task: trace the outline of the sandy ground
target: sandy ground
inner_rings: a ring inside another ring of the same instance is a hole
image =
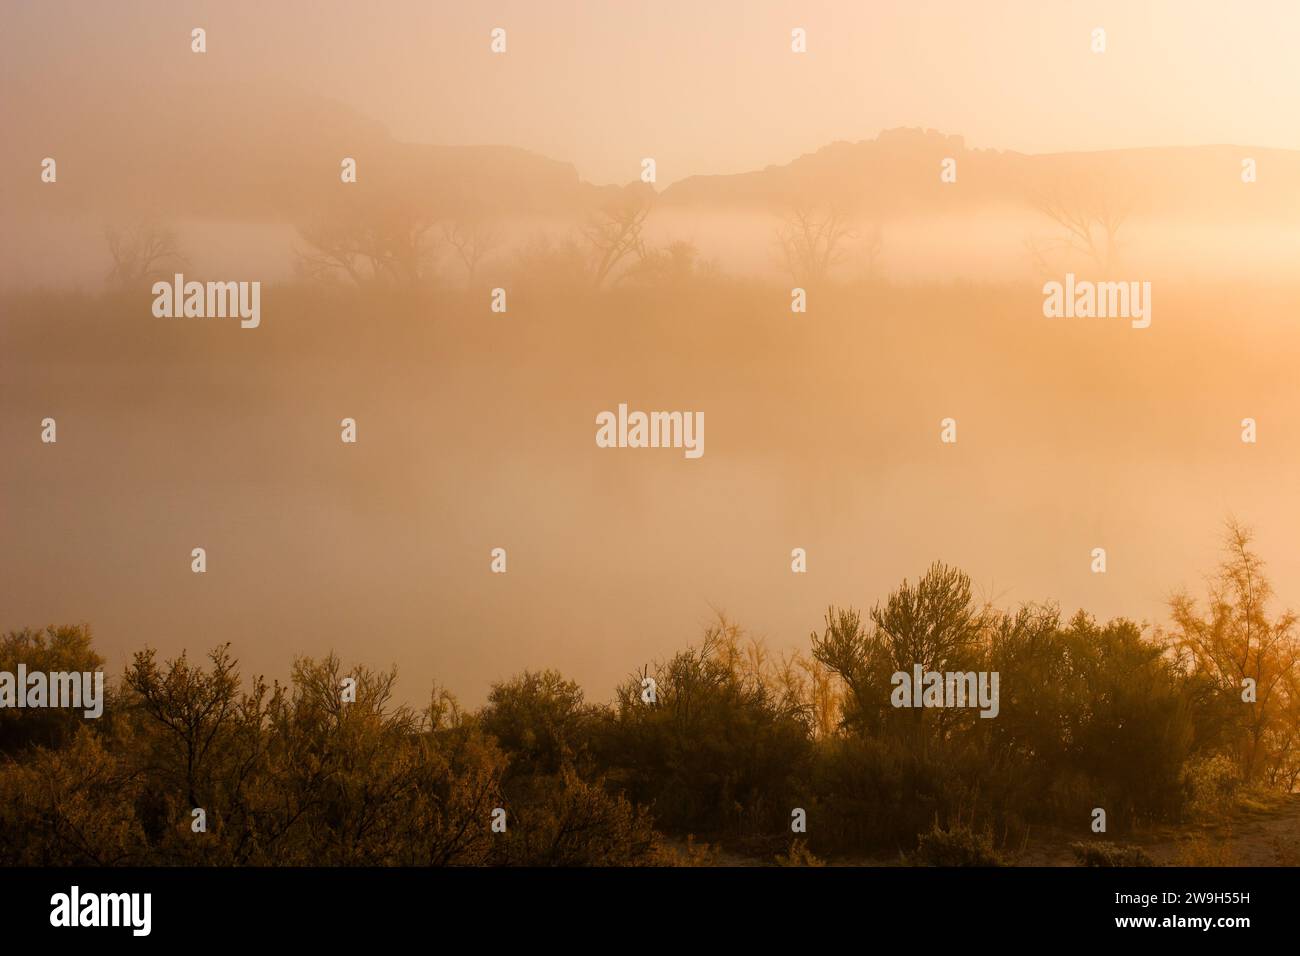
[[[1115,837],[1113,842],[1140,846],[1158,865],[1207,866],[1300,866],[1300,793],[1278,798],[1266,805],[1259,804],[1243,807],[1220,823],[1160,828],[1149,832]],[[1031,838],[1017,860],[1018,865],[1068,866],[1076,864],[1068,843],[1080,841],[1079,836],[1047,831],[1038,838]]]
[[[1158,866],[1300,866],[1300,793],[1271,799],[1267,804],[1250,804],[1235,811],[1220,823],[1157,828],[1143,833],[1109,836],[1110,842],[1141,847]],[[1021,847],[1004,850],[1015,866],[1077,866],[1070,843],[1083,842],[1091,836],[1054,828],[1035,829]],[[710,856],[711,866],[771,866],[775,860],[749,856],[717,848]],[[865,866],[899,866],[898,855],[828,861],[830,865]],[[685,850],[685,841],[668,841],[680,850]]]

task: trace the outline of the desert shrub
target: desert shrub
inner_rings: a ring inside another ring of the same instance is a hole
[[[1260,564],[1237,533],[1237,550],[1207,619],[1184,601],[1177,606],[1179,633],[1151,636],[1123,618],[1100,624],[1082,611],[1064,623],[1054,605],[1028,605],[1007,613],[975,602],[967,575],[939,563],[892,593],[866,616],[831,608],[810,655],[774,659],[724,619],[707,630],[703,642],[625,681],[609,706],[588,704],[580,687],[553,670],[531,671],[494,685],[482,710],[467,714],[443,691],[421,713],[395,702],[396,672],[344,667],[335,656],[295,661],[288,684],[243,679],[226,646],[200,660],[138,652],[99,721],[66,710],[0,708],[0,862],[45,864],[288,865],[712,865],[720,852],[688,835],[697,834],[750,858],[800,865],[843,854],[889,851],[920,865],[1000,865],[1004,847],[1041,822],[1075,823],[1102,804],[1115,831],[1181,816],[1218,820],[1235,811],[1274,812],[1291,790],[1295,663],[1274,653],[1251,672],[1274,677],[1267,713],[1238,706],[1241,675],[1214,670],[1247,634],[1268,634],[1278,649],[1291,647],[1291,618],[1245,629],[1238,579],[1255,581]],[[997,672],[1000,678],[997,718],[983,719],[976,708],[900,708],[891,702],[892,676],[917,664],[927,670]],[[10,632],[0,639],[0,670],[93,671],[103,667],[85,627]],[[1091,841],[1072,845],[1083,865],[1151,865],[1141,849]],[[1203,835],[1183,843],[1180,858],[1194,865],[1231,861],[1231,843]],[[687,271],[691,251],[682,247],[645,268]],[[816,824],[792,845],[790,812],[799,806]],[[507,809],[507,832],[491,832],[493,810]],[[204,810],[205,831],[190,826],[197,808]],[[644,678],[653,676],[655,695],[643,700]]]
[[[576,682],[565,679],[553,669],[538,672],[525,672],[519,677],[493,685],[486,705],[479,714],[480,725],[485,732],[491,734],[510,758],[512,775],[555,774],[584,757],[587,752],[595,710],[585,704],[583,692]]]
[[[904,742],[883,738],[847,736],[826,740],[818,749],[813,765],[810,788],[817,797],[808,808],[819,824],[810,835],[813,845],[821,852],[869,852],[879,850],[895,851],[914,842],[916,834],[938,815],[946,816],[955,806],[956,798],[952,790],[952,767],[917,754]]]
[[[1070,846],[1078,865],[1090,867],[1148,867],[1156,865],[1149,855],[1138,846],[1101,841],[1071,843]]]
[[[1017,802],[1028,817],[1044,820],[1070,819],[1104,801],[1113,822],[1122,826],[1175,816],[1182,806],[1181,770],[1193,748],[1194,734],[1189,699],[1183,680],[1157,643],[1144,640],[1139,627],[1121,618],[1101,626],[1081,612],[1063,626],[1057,622],[1054,611],[1039,610],[1026,618],[1004,620],[994,635],[989,666],[1003,674],[1001,712],[986,731],[992,753],[1013,768],[1021,787]]]
[[[103,670],[105,660],[93,650],[90,629],[85,626],[61,626],[42,630],[24,629],[5,633],[0,639],[0,672],[16,675],[21,662],[29,673],[69,672],[92,673]],[[113,709],[105,699],[104,712],[109,718],[86,719],[83,715],[86,708],[74,709],[48,707],[36,709],[9,707],[0,708],[0,754],[13,754],[32,746],[60,747],[72,740],[81,725],[108,727]]]
[[[774,858],[778,866],[789,867],[825,867],[825,862],[813,854],[808,848],[806,841],[796,839],[791,842],[789,850],[786,854],[779,854]]]
[[[1187,867],[1222,867],[1238,865],[1239,861],[1231,839],[1231,830],[1219,835],[1209,833],[1197,832],[1180,839],[1172,865]]]
[[[620,688],[614,710],[607,716],[600,742],[601,764],[609,769],[609,783],[638,803],[651,807],[657,822],[673,832],[751,838],[787,831],[791,807],[801,805],[811,746],[803,711],[746,666],[736,647],[738,632],[725,623],[710,629],[701,647],[680,653],[655,670],[656,701],[648,705],[642,699],[642,681],[637,677]]]
[[[63,749],[33,748],[22,763],[9,760],[0,761],[0,863],[7,865],[53,866],[75,865],[79,866],[138,865],[149,862],[147,842],[133,811],[133,801],[142,789],[143,780],[106,749],[100,735],[83,726]]]
[[[1173,626],[1168,636],[1171,650],[1176,651],[1183,667],[1208,687],[1201,704],[1207,718],[1201,732],[1218,750],[1233,759],[1244,783],[1290,792],[1300,778],[1300,753],[1295,746],[1296,728],[1300,721],[1300,631],[1294,611],[1274,609],[1274,590],[1263,561],[1253,548],[1253,531],[1230,518],[1225,529],[1223,556],[1216,573],[1207,580],[1208,596],[1202,606],[1185,590],[1171,599]],[[1246,682],[1257,691],[1249,707],[1240,706]]]
[[[952,867],[995,867],[1007,865],[1002,855],[994,849],[991,834],[987,831],[978,831],[968,826],[958,825],[945,830],[936,822],[930,831],[918,835],[916,851],[906,857],[908,864],[916,866]]]
[[[680,845],[663,838],[656,846],[651,858],[651,865],[670,867],[711,867],[719,865],[721,849],[718,845],[696,840],[693,834],[688,834],[684,842]]]
[[[492,858],[499,863],[529,866],[622,866],[646,864],[654,861],[658,843],[648,812],[642,807],[635,806],[624,797],[608,793],[599,781],[586,782],[569,768],[556,779],[538,787],[533,792],[534,800],[524,804],[512,803],[508,810],[506,836]]]
[[[1235,805],[1242,781],[1240,771],[1236,762],[1225,754],[1217,754],[1189,761],[1185,767],[1183,781],[1187,794],[1187,812],[1191,818],[1199,820],[1219,818],[1231,811]]]
[[[485,862],[492,839],[487,825],[492,808],[500,804],[500,781],[506,758],[470,721],[433,722],[434,707],[424,718],[391,702],[396,673],[343,667],[336,657],[296,660],[289,686],[269,688],[259,679],[241,693],[236,663],[219,647],[205,667],[181,658],[159,665],[149,651],[139,655],[128,673],[135,739],[128,750],[134,766],[150,782],[137,806],[155,862],[188,864],[423,865]],[[208,832],[196,835],[188,827],[193,807],[205,809]],[[355,680],[355,695],[344,698],[343,677]]]

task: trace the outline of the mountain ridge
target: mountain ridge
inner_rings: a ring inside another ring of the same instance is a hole
[[[339,199],[339,164],[346,155],[358,160],[357,197],[441,207],[467,202],[504,217],[582,216],[628,187],[588,183],[574,165],[513,144],[449,145],[399,141],[380,123],[337,101],[284,86],[194,85],[179,93],[152,91],[139,108],[123,115],[108,108],[87,91],[70,105],[30,98],[10,126],[14,133],[0,151],[7,175],[0,177],[0,202],[15,212],[37,215],[153,209],[158,216],[297,223]],[[894,127],[868,139],[835,141],[787,161],[737,173],[691,175],[654,192],[658,205],[679,210],[780,212],[796,205],[836,205],[879,219],[967,212],[990,207],[1031,208],[1045,192],[1088,188],[1143,214],[1175,217],[1190,213],[1264,221],[1300,217],[1300,151],[1216,144],[1034,154],[966,145],[964,136],[921,127]],[[52,195],[33,172],[47,154],[60,160],[59,189]],[[1255,158],[1260,176],[1245,192],[1240,163]],[[940,182],[940,162],[956,160],[956,182]]]

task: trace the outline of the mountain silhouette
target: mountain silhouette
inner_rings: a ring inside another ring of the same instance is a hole
[[[504,216],[580,216],[619,189],[583,182],[573,165],[508,145],[452,146],[399,142],[384,127],[349,106],[286,86],[190,84],[142,91],[140,104],[126,113],[85,93],[70,104],[61,100],[56,124],[49,117],[50,105],[35,96],[13,100],[9,139],[0,153],[7,174],[0,178],[0,199],[14,215],[117,214],[147,209],[159,217],[239,220],[246,222],[297,222],[338,198],[339,162],[348,155],[358,162],[357,192],[432,208],[469,201]],[[987,209],[1028,207],[1046,191],[1085,184],[1117,195],[1135,215],[1178,218],[1214,215],[1217,221],[1293,221],[1300,212],[1300,152],[1243,146],[1156,147],[1098,152],[1037,154],[967,147],[962,137],[927,129],[897,128],[860,142],[836,142],[784,164],[739,174],[691,176],[659,191],[659,204],[683,210],[752,210],[780,212],[798,203],[836,205],[882,220],[935,213],[977,214]],[[33,172],[46,154],[60,160],[60,189],[52,196]],[[1258,181],[1245,189],[1239,172],[1247,156],[1257,161]],[[956,159],[957,182],[940,182],[940,163]]]

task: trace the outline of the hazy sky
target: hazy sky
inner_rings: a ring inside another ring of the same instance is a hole
[[[769,221],[691,222],[691,209],[656,212],[646,233],[654,247],[684,237],[748,283],[703,285],[698,297],[572,301],[533,274],[512,237],[493,265],[522,276],[507,319],[487,323],[481,305],[403,311],[382,300],[315,300],[300,287],[269,285],[259,331],[158,319],[146,294],[88,298],[109,268],[99,196],[76,191],[80,164],[126,162],[152,148],[150,198],[191,181],[210,189],[221,161],[255,145],[312,142],[312,113],[214,117],[202,142],[186,142],[194,127],[156,133],[198,94],[233,111],[287,86],[344,101],[406,140],[513,145],[573,164],[592,182],[633,181],[644,156],[656,157],[661,186],[688,175],[752,170],[900,125],[964,134],[969,145],[1034,152],[1217,143],[1300,149],[1300,92],[1293,51],[1300,4],[1014,2],[567,2],[0,2],[0,160],[26,175],[0,175],[0,295],[19,289],[0,311],[0,543],[0,628],[89,621],[115,672],[146,642],[168,655],[231,640],[251,670],[283,675],[290,655],[337,649],[346,659],[398,665],[413,696],[437,676],[471,701],[520,668],[556,666],[602,699],[630,671],[695,641],[718,607],[785,650],[803,646],[828,604],[869,604],[938,557],[970,571],[984,596],[1163,622],[1167,594],[1214,566],[1221,522],[1232,513],[1252,527],[1287,604],[1300,577],[1300,509],[1289,476],[1300,473],[1294,229],[1244,215],[1269,194],[1241,183],[1236,154],[1184,163],[1185,219],[1125,227],[1125,278],[1156,280],[1153,327],[1047,321],[1024,244],[1052,225],[971,211],[886,225],[883,274],[899,287],[792,317]],[[218,280],[286,275],[297,238],[292,223],[179,221],[187,272]],[[699,462],[597,449],[592,416],[624,402],[652,409],[707,409],[709,453]],[[1294,157],[1260,165],[1287,203],[1300,182]],[[911,277],[1004,279],[994,293],[906,283]],[[960,450],[939,444],[937,424],[949,414],[963,422]],[[355,449],[338,441],[343,415],[365,423]],[[37,182],[46,149],[59,156],[58,186]],[[1261,422],[1259,446],[1242,443],[1237,425],[1247,414]],[[487,554],[509,546],[509,578],[488,572]],[[37,423],[58,416],[58,445],[38,443]],[[6,188],[26,197],[31,224],[3,203]],[[210,548],[210,572],[190,573],[191,547]],[[333,151],[314,175],[340,190]],[[811,556],[807,576],[788,570],[796,544]],[[1105,545],[1111,570],[1092,574],[1089,551]],[[794,26],[808,29],[810,53],[789,52]],[[508,29],[508,53],[489,53],[492,27]],[[208,30],[208,53],[190,53],[192,27]],[[1090,53],[1090,30],[1108,30],[1108,52]],[[1196,170],[1220,173],[1210,205]],[[441,281],[463,281],[453,260]]]
[[[190,28],[202,25],[209,32],[208,75],[282,80],[345,101],[386,124],[397,138],[450,144],[514,144],[573,164],[595,182],[631,181],[643,155],[657,158],[661,185],[692,174],[737,172],[783,162],[835,140],[872,138],[882,128],[923,125],[965,135],[969,145],[1031,152],[1211,143],[1300,148],[1300,93],[1294,57],[1300,10],[1295,2],[1199,2],[1192,0],[1097,2],[906,0],[875,2],[744,0],[528,0],[522,2],[227,0],[204,2],[140,0],[98,4],[4,0],[0,49],[6,97],[19,96],[29,82],[74,81],[101,89],[129,76],[166,82],[197,66],[187,47]],[[508,29],[508,54],[491,55],[488,32],[496,25]],[[808,30],[808,54],[790,53],[790,30],[797,25]],[[1090,30],[1105,27],[1109,49],[1103,56],[1089,52]]]

